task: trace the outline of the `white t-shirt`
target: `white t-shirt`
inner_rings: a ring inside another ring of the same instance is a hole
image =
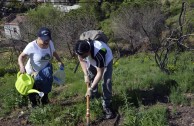
[[[53,55],[53,52],[55,52],[55,49],[52,41],[49,42],[50,47],[49,47],[45,49],[40,48],[36,42],[36,40],[33,41],[29,43],[28,44],[23,51],[23,53],[28,55],[29,57],[29,58],[25,67],[27,73],[30,74],[34,71],[33,70],[37,72],[44,68],[48,63],[51,59]]]
[[[108,66],[108,65],[113,58],[113,55],[111,50],[105,43],[95,40],[94,42],[93,40],[94,47],[93,54],[94,58],[91,57],[91,55],[87,57],[86,56],[87,65],[89,66],[90,64],[96,67],[104,67]]]

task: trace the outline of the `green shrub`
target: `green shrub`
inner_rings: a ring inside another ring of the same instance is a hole
[[[49,120],[51,120],[50,114],[51,116],[52,107],[50,106],[46,106],[44,107],[38,107],[34,109],[32,109],[29,119],[29,121],[33,123],[34,124],[44,124]]]
[[[0,77],[0,95],[2,98],[0,100],[0,105],[2,106],[2,110],[0,114],[1,115],[3,116],[10,112],[16,108],[21,108],[25,106],[28,106],[28,98],[27,96],[23,96],[16,90],[15,86],[15,82],[17,77],[16,76],[15,70],[12,70],[10,69],[11,73],[10,71],[11,74],[10,75],[7,71],[6,74],[2,77]],[[13,71],[13,73],[11,72]]]
[[[144,107],[143,107],[139,109],[144,109],[140,111],[138,115],[139,119],[138,122],[139,120],[139,125],[142,126],[166,126],[168,125],[167,116],[168,118],[167,113],[167,108],[164,106],[160,105],[156,105],[147,109]]]
[[[168,98],[170,98],[170,102],[176,105],[189,105],[189,102],[183,94],[180,88],[176,89],[177,88],[173,88],[171,91],[170,97]]]

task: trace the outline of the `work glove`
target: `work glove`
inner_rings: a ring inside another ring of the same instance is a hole
[[[62,62],[58,62],[58,64],[59,68],[63,68],[64,70],[64,64]]]
[[[89,98],[92,94],[92,90],[93,92],[92,88],[88,88],[86,93],[85,96],[85,97],[89,96]]]
[[[84,79],[85,83],[90,83],[90,81],[89,76],[85,75],[84,74]]]

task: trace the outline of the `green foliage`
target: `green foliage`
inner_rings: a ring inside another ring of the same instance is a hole
[[[80,3],[82,4],[80,4],[84,10],[86,10],[90,13],[94,14],[97,20],[100,20],[98,21],[102,20],[104,15],[101,13],[101,11],[100,7],[96,1],[97,0],[80,0]]]
[[[138,124],[138,119],[136,113],[137,115],[137,110],[136,109],[132,107],[131,109],[130,107],[130,109],[126,111],[124,109],[125,114],[124,112],[125,120],[124,118],[123,125],[126,126],[137,126]]]
[[[133,6],[141,6],[144,5],[142,6],[151,5],[156,3],[160,3],[160,1],[156,0],[148,0],[150,1],[144,0],[124,0],[123,4],[125,4],[123,5],[129,4]]]
[[[37,32],[40,27],[47,27],[51,29],[53,31],[55,31],[57,27],[55,26],[58,26],[60,21],[61,21],[64,14],[52,6],[48,4],[44,4],[39,6],[35,9],[32,9],[28,11],[27,16],[27,20],[24,25],[25,25],[23,30],[27,30],[26,31],[22,31],[29,35],[27,36],[31,38],[27,38],[30,40],[34,39],[34,36],[35,38]],[[57,32],[56,32],[52,32],[52,35],[55,39]]]
[[[93,14],[94,14],[98,21],[102,21],[108,18],[109,18],[110,14],[119,8],[119,5],[123,2],[120,2],[124,0],[115,0],[117,1],[113,0],[115,1],[105,0],[100,7],[99,3],[95,0],[80,0],[80,4],[82,7],[84,9]]]
[[[140,112],[141,111],[138,115],[140,117],[139,124],[141,126],[166,126],[168,125],[167,120],[167,108],[164,106],[160,105],[156,105],[147,109],[144,107],[140,108]]]
[[[113,34],[110,23],[112,21],[108,19],[103,21],[100,23],[100,26],[101,28],[108,37],[111,38],[113,37]],[[109,42],[110,42],[110,41],[109,40]]]
[[[7,74],[2,78],[0,78],[0,93],[1,91],[0,95],[2,98],[0,100],[0,105],[2,106],[1,110],[2,108],[0,115],[2,115],[2,116],[10,112],[16,107],[20,107],[25,106],[28,102],[28,100],[24,97],[23,97],[16,91],[15,86],[16,76],[14,75],[15,76],[8,74]]]
[[[182,94],[193,91],[193,71],[194,67],[193,62],[194,61],[192,52],[186,52],[180,54],[177,61],[176,69],[173,69],[174,73],[170,75],[166,75],[159,70],[154,61],[154,55],[147,53],[140,53],[132,56],[121,58],[114,64],[113,79],[113,96],[112,103],[113,109],[121,114],[123,118],[122,125],[129,126],[163,126],[167,125],[167,116],[166,107],[159,104],[162,99],[168,97],[170,102],[174,104],[191,105],[190,101]],[[86,86],[84,83],[83,74],[80,65],[76,73],[73,72],[76,65],[75,59],[73,60],[64,59],[66,76],[66,84],[59,86],[53,84],[53,89],[49,96],[51,100],[51,104],[30,109],[29,112],[29,120],[31,124],[36,125],[78,125],[86,121],[85,115],[86,113],[86,103],[85,98]],[[15,108],[27,106],[29,102],[28,103],[27,97],[19,95],[14,86],[16,75],[7,74],[2,78],[0,78],[1,111],[0,115],[3,116],[9,113]],[[102,116],[101,99],[93,99],[90,103],[91,122]],[[54,61],[54,71],[58,69],[58,65]],[[101,88],[100,83],[98,88]]]
[[[194,83],[193,77],[194,79],[194,75],[192,74],[194,69],[193,60],[194,62],[193,52],[186,52],[179,54],[177,57],[177,61],[175,66],[173,67],[175,68],[174,73],[172,76],[173,79],[176,80],[183,92],[193,92],[194,90],[193,81]],[[173,56],[172,54],[171,56]]]
[[[174,1],[176,0],[173,1],[169,2],[171,1],[166,1],[162,7],[163,7],[164,13],[170,13],[171,17],[176,16],[174,15],[180,14],[181,9],[181,5],[182,1],[178,0]]]
[[[168,5],[164,5],[163,7],[163,11],[167,16],[168,14],[168,17],[166,21],[166,23],[169,27],[176,28],[174,29],[178,28],[178,30],[180,30],[179,25],[180,25],[179,22],[179,17],[181,12],[182,6],[182,2],[184,1],[176,0],[169,2]],[[183,34],[185,34],[192,33],[193,31],[192,27],[194,26],[194,22],[193,24],[194,19],[192,15],[193,15],[193,6],[192,8],[193,1],[191,0],[190,1],[186,1],[184,5],[185,5],[184,8],[185,8],[183,13],[182,14],[182,20],[181,18],[182,22]]]
[[[50,107],[52,106],[48,106],[44,107],[40,107],[35,109],[32,109],[32,111],[30,115],[30,122],[33,122],[35,124],[42,124],[46,123],[47,120],[50,120],[52,116],[51,115],[53,108]]]
[[[79,115],[79,110],[85,110],[83,109],[77,109],[76,106],[67,107],[52,105],[48,105],[46,106],[38,107],[34,109],[32,109],[30,116],[30,122],[34,124],[41,125],[41,124],[48,125],[76,125],[76,120],[80,120],[77,118],[81,115]],[[80,104],[79,107],[81,108]]]
[[[170,98],[169,96],[171,103],[178,105],[189,105],[189,102],[183,94],[183,93],[180,88],[172,88],[171,91]]]
[[[125,108],[124,114],[125,118],[123,124],[125,126],[167,126],[167,108],[164,106],[157,104],[157,105],[149,107],[142,106],[138,109],[131,107],[127,110]]]
[[[63,14],[55,8],[50,5],[41,5],[43,6],[38,6],[36,9],[32,10],[29,11],[27,17],[28,15],[28,17],[32,24],[34,24],[38,29],[41,26],[53,26],[57,24],[55,23],[59,21],[55,20],[56,19],[60,19],[59,17]]]
[[[0,77],[2,77],[6,75],[7,74],[16,74],[17,72],[17,64],[13,63],[13,61],[14,63],[16,59],[17,61],[16,57],[17,56],[10,53],[5,53],[7,54],[3,54],[0,58],[0,65],[1,63],[0,70]]]
[[[110,16],[111,12],[111,7],[112,7],[110,3],[108,2],[103,2],[102,6],[101,7],[102,10],[105,15],[106,19],[107,18]]]
[[[4,75],[10,73],[8,74],[13,74],[17,73],[16,69],[12,68],[5,68],[7,69],[3,68],[0,68],[0,77],[3,77]]]
[[[19,10],[17,9],[21,9],[23,6],[23,4],[22,3],[17,1],[18,0],[14,0],[12,1],[9,3],[8,3],[7,7],[10,8],[11,8],[14,9],[12,8]]]
[[[114,69],[114,75],[116,76],[120,76],[119,78],[115,78],[114,83],[119,84],[130,86],[131,89],[144,88],[149,88],[149,87],[164,81],[164,79],[166,75],[162,73],[158,72],[160,71],[157,67],[152,56],[150,55],[145,56],[147,55],[137,54],[139,55],[131,56],[129,57],[124,59],[120,59],[118,62],[118,67]],[[126,82],[126,80],[130,80],[130,84],[129,82]],[[122,87],[125,88],[127,87]],[[145,74],[142,74],[143,73]]]
[[[190,102],[185,99],[184,95],[176,95],[185,92],[189,92],[193,91],[193,77],[192,70],[193,72],[192,57],[192,52],[190,53],[183,53],[179,56],[181,60],[179,59],[177,63],[180,66],[176,66],[176,70],[172,68],[174,72],[174,74],[170,75],[170,76],[163,73],[158,69],[155,63],[152,55],[146,54],[138,54],[127,58],[119,59],[114,67],[114,71],[113,76],[116,76],[113,81],[113,86],[114,91],[116,100],[115,98],[114,104],[121,107],[121,104],[124,104],[125,106],[125,110],[127,110],[126,108],[130,108],[130,107],[125,105],[133,105],[137,107],[142,105],[143,104],[152,104],[159,100],[159,101],[169,96],[172,101],[176,104],[180,104],[184,103],[188,105],[189,103]],[[180,92],[172,90],[177,88],[178,85],[182,89]],[[135,119],[135,117],[131,118]],[[137,121],[133,121],[134,123]],[[116,103],[119,102],[120,104]],[[121,96],[123,97],[118,97]],[[157,96],[158,98],[155,97]]]
[[[193,74],[194,70],[194,61],[193,52],[186,52],[178,54],[176,64],[175,65],[174,53],[169,55],[169,61],[167,67],[172,74],[167,75],[160,71],[155,62],[153,53],[139,53],[132,56],[124,57],[115,62],[113,74],[113,96],[112,103],[113,109],[121,114],[123,119],[123,125],[128,126],[166,126],[168,121],[166,107],[159,104],[164,98],[169,98],[169,102],[178,105],[191,105],[190,101],[185,97],[184,93],[192,93],[194,90],[194,78]],[[65,32],[61,35],[66,42],[68,38],[70,43],[78,38],[80,32],[87,29],[98,28],[102,29],[110,38],[114,37],[112,30],[110,16],[116,16],[113,14],[118,14],[121,12],[115,10],[128,6],[133,6],[137,7],[144,6],[148,6],[152,7],[153,4],[158,3],[160,4],[160,1],[154,0],[149,1],[145,0],[105,0],[100,8],[95,0],[80,0],[82,8],[71,11],[65,15],[49,5],[44,5],[29,11],[28,16],[30,26],[34,26],[29,30],[36,34],[38,28],[41,26],[47,26],[52,29],[59,29],[63,27],[62,32],[53,32],[55,37],[60,33]],[[70,58],[72,59],[64,59],[66,76],[66,81],[64,85],[58,86],[53,84],[53,89],[49,96],[51,100],[51,104],[30,109],[29,112],[29,120],[32,125],[61,125],[72,126],[81,124],[85,122],[86,105],[84,95],[86,91],[86,85],[84,84],[83,73],[79,65],[76,73],[73,72],[75,68],[77,59]],[[11,67],[6,63],[1,63],[0,72],[0,107],[0,116],[4,116],[8,114],[13,110],[17,108],[21,108],[28,105],[29,102],[26,96],[21,96],[15,89],[16,71],[12,65]],[[172,0],[174,1],[164,3],[163,12],[170,17],[166,22],[169,26],[177,27],[181,6],[181,1]],[[91,122],[102,116],[101,99],[95,99],[90,101]],[[185,16],[190,21],[190,26],[193,26],[193,13],[192,8]],[[58,69],[57,63],[54,63],[54,70]],[[192,0],[187,1],[189,5],[193,4]],[[91,22],[95,23],[90,27],[85,24],[91,24]],[[95,22],[100,20],[100,25]],[[63,30],[67,29],[68,33]],[[68,34],[64,38],[64,34]],[[114,42],[112,38],[110,42]],[[191,27],[190,32],[193,31]],[[3,58],[4,61],[7,58]],[[99,88],[101,87],[99,83]]]

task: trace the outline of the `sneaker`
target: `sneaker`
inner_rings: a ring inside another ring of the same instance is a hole
[[[112,112],[110,108],[103,108],[104,112],[104,119],[111,119],[115,118],[115,114]]]

